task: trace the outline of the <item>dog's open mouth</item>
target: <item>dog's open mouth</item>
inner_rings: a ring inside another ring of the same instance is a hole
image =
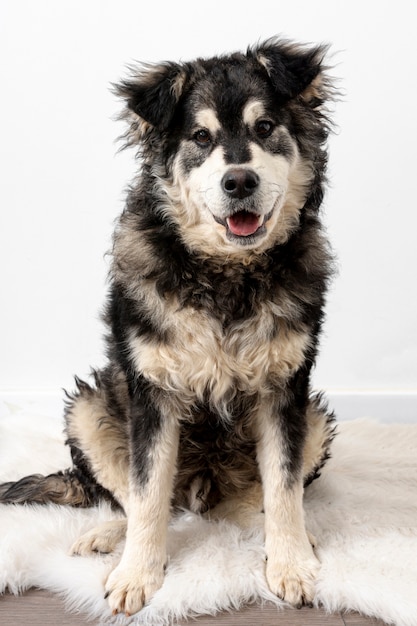
[[[258,229],[264,224],[264,216],[259,216],[244,210],[236,213],[226,219],[226,223],[228,228],[233,235],[240,236],[249,236],[255,234]]]
[[[214,215],[215,220],[226,228],[227,238],[235,240],[240,240],[242,244],[253,240],[257,236],[265,234],[266,230],[266,226],[265,225],[272,215],[272,211],[266,215],[258,215],[249,211],[241,210],[223,220]]]

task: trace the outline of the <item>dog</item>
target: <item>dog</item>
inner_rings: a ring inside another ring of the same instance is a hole
[[[327,290],[332,273],[332,254],[321,224],[319,212],[326,182],[327,140],[331,128],[327,105],[333,93],[325,64],[326,46],[309,47],[274,38],[237,53],[189,62],[139,66],[114,88],[126,104],[121,117],[128,123],[124,143],[137,149],[139,172],[132,185],[114,234],[109,293],[104,315],[108,331],[106,340],[108,363],[89,383],[76,378],[76,389],[66,400],[65,417],[67,442],[71,449],[73,468],[48,476],[32,475],[0,487],[0,502],[35,502],[90,506],[106,498],[126,513],[123,520],[109,522],[78,539],[72,553],[108,552],[126,535],[122,559],[106,581],[105,592],[112,612],[130,615],[140,610],[163,583],[166,560],[166,536],[170,514],[185,507],[214,519],[225,518],[248,527],[252,515],[263,514],[265,527],[266,578],[271,591],[294,606],[312,603],[319,564],[305,526],[303,507],[303,488],[317,477],[328,456],[336,424],[321,395],[311,394],[310,373],[315,362]]]

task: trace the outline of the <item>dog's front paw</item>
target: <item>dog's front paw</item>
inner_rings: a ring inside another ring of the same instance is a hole
[[[110,575],[105,586],[106,592],[105,596],[108,600],[113,615],[124,612],[128,616],[140,611],[143,606],[149,601],[154,594],[162,585],[164,577],[164,566],[148,570],[132,565],[127,567],[120,564]]]
[[[303,554],[290,556],[286,561],[279,557],[275,558],[268,556],[266,571],[266,577],[270,590],[276,595],[283,600],[298,608],[304,604],[309,605],[313,602],[315,594],[315,580],[319,570],[320,564],[310,547],[310,551]]]

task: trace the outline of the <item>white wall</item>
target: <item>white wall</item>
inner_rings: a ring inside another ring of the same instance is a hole
[[[330,187],[325,204],[327,227],[339,259],[340,274],[333,285],[315,385],[332,389],[417,392],[417,310],[416,277],[417,260],[416,143],[417,62],[415,23],[410,0],[367,2],[324,0],[234,2],[142,2],[138,0],[2,0],[0,7],[0,256],[2,296],[0,311],[0,391],[71,387],[73,373],[83,374],[102,361],[101,325],[97,316],[105,295],[106,251],[109,247],[113,221],[122,208],[124,189],[133,172],[133,153],[116,154],[114,140],[123,128],[111,119],[120,108],[107,86],[125,74],[125,65],[134,60],[186,59],[240,48],[277,33],[306,42],[331,42],[335,69],[345,96],[337,105],[338,132],[331,140]]]

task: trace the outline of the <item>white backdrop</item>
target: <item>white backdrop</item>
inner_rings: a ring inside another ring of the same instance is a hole
[[[98,315],[105,296],[106,258],[114,220],[123,205],[124,190],[134,170],[133,153],[118,154],[114,141],[123,128],[112,119],[121,107],[109,90],[109,83],[125,75],[125,66],[132,61],[182,60],[238,49],[277,33],[303,42],[331,42],[335,74],[345,95],[337,105],[336,120],[340,130],[331,138],[330,187],[325,203],[326,222],[341,267],[330,296],[320,359],[314,378],[315,386],[342,390],[412,392],[417,390],[417,317],[416,272],[417,265],[416,140],[417,64],[415,21],[409,0],[363,2],[335,0],[226,2],[103,0],[1,0],[0,9],[0,266],[1,270],[0,345],[0,391],[72,387],[72,374],[86,375],[90,366],[102,363],[102,328]]]

